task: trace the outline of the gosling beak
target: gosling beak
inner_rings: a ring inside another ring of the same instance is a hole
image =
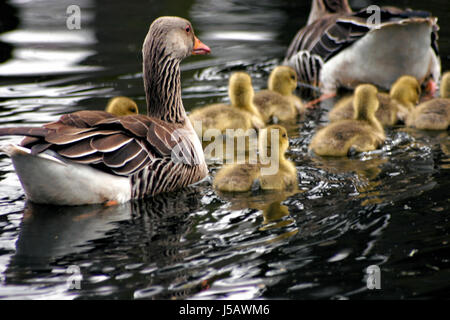
[[[194,46],[192,53],[194,55],[200,55],[209,54],[211,51],[209,47],[201,42],[196,36]]]

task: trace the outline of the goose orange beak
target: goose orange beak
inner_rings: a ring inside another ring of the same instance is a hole
[[[209,47],[201,42],[196,36],[194,46],[192,53],[194,55],[200,55],[209,54],[211,51]]]

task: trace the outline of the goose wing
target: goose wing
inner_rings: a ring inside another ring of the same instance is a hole
[[[198,164],[199,160],[193,144],[181,125],[175,124],[169,124],[158,119],[142,115],[134,115],[122,117],[116,117],[102,111],[82,111],[62,116],[58,121],[47,124],[40,128],[7,128],[0,130],[0,135],[5,134],[25,135],[26,137],[22,142],[22,146],[30,148],[34,154],[50,150],[54,152],[64,159],[92,166],[100,170],[113,174],[123,176],[130,176],[149,166],[154,162],[161,162],[162,158],[167,163],[181,163],[188,166],[194,166]]]

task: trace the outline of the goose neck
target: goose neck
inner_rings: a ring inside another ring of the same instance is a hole
[[[144,49],[143,75],[147,106],[147,115],[172,123],[185,123],[186,115],[181,97],[181,83],[180,60],[173,58],[166,54],[163,49],[152,51],[151,48],[147,51]],[[150,54],[153,58],[148,58]]]

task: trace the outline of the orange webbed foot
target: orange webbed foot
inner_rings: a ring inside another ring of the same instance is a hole
[[[320,103],[323,101],[333,98],[336,96],[336,93],[325,93],[327,94],[322,94],[319,98],[311,101],[306,104],[305,107],[309,109],[314,108]]]

